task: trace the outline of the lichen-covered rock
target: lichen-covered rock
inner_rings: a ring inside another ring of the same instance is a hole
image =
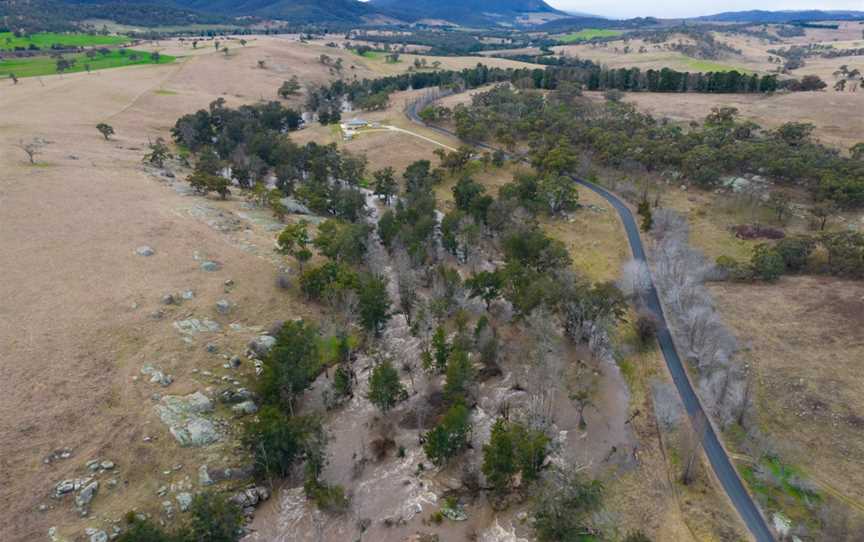
[[[221,436],[215,424],[202,415],[213,412],[213,405],[209,398],[200,392],[196,392],[186,396],[165,396],[154,408],[157,414],[181,446],[188,447],[198,447],[207,445],[219,440]]]

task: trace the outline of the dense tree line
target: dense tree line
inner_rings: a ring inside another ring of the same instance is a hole
[[[767,175],[783,183],[804,183],[818,196],[844,207],[864,206],[864,162],[858,156],[844,157],[837,151],[822,145],[811,138],[812,124],[787,123],[774,130],[763,129],[753,123],[740,121],[734,108],[715,108],[702,124],[686,130],[638,111],[630,104],[613,101],[598,106],[580,97],[575,89],[563,87],[548,100],[535,93],[517,91],[505,85],[475,96],[470,106],[456,106],[453,115],[458,134],[467,140],[497,142],[511,148],[523,143],[528,145],[535,160],[541,161],[557,148],[560,155],[578,156],[583,152],[590,152],[595,160],[610,166],[628,166],[634,163],[649,171],[675,170],[702,186],[714,186],[724,174],[738,175],[748,173]]]

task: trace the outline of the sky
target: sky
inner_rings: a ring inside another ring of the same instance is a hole
[[[864,10],[864,0],[759,0],[755,2],[751,0],[665,0],[657,4],[643,0],[622,0],[600,3],[590,0],[545,0],[552,6],[562,10],[595,14],[613,17],[653,16],[664,18],[672,18],[705,15],[728,11],[740,11],[756,9],[765,10],[797,10],[810,9],[833,10]]]

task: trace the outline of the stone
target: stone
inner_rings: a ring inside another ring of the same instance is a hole
[[[207,343],[206,347],[205,347],[207,352],[210,353],[217,353],[218,351],[218,346],[212,343]]]
[[[234,286],[235,283],[234,283],[233,279],[228,279],[224,281],[224,286],[229,288],[233,286]]]
[[[227,388],[221,392],[220,391],[219,398],[220,402],[227,404],[236,404],[253,399],[254,395],[252,392],[245,388],[235,389]]]
[[[104,470],[113,470],[115,467],[115,463],[109,460],[105,460],[100,463],[100,468]]]
[[[97,494],[99,486],[99,481],[92,481],[81,489],[77,496],[75,498],[75,505],[80,510],[86,510],[89,505]]]
[[[231,311],[232,305],[230,301],[223,299],[216,302],[216,306],[217,312],[224,315],[229,313]]]
[[[187,492],[183,492],[177,494],[175,498],[178,504],[178,506],[181,512],[185,512],[189,510],[192,502],[192,495]]]
[[[105,531],[89,528],[84,531],[89,537],[89,542],[108,542],[109,538],[107,533]]]
[[[198,474],[199,484],[203,486],[208,486],[213,484],[214,482],[210,476],[207,465],[201,465],[198,470]]]
[[[220,331],[221,327],[218,323],[207,319],[201,320],[193,318],[183,320],[175,321],[173,325],[180,332],[189,335],[193,335],[199,333],[204,333],[208,332],[213,333]]]
[[[241,356],[235,355],[230,358],[228,365],[232,368],[235,369],[239,368],[242,362],[242,361],[240,357]]]
[[[181,293],[181,298],[185,300],[189,300],[193,299],[195,295],[193,290],[186,290]]]
[[[244,402],[237,404],[232,407],[232,412],[239,415],[248,415],[255,414],[258,410],[257,405],[252,401],[244,401]]]
[[[262,335],[255,338],[248,343],[248,347],[251,352],[255,354],[256,357],[262,358],[266,356],[276,343],[276,338],[269,335]]]
[[[296,200],[290,197],[280,198],[280,203],[284,206],[288,214],[309,215],[313,214],[311,210],[307,207]]]
[[[165,294],[161,299],[162,304],[167,305],[173,305],[177,303],[177,301],[176,297],[172,294]]]
[[[169,431],[182,447],[199,447],[208,445],[219,440],[221,436],[215,424],[202,415],[213,411],[213,405],[209,398],[199,391],[186,396],[165,396],[154,408],[161,421],[169,427]]]
[[[221,270],[222,264],[219,262],[211,260],[206,260],[200,264],[200,270],[207,272],[215,272]]]
[[[98,471],[100,462],[98,459],[93,459],[95,460],[91,460],[86,463],[86,467],[92,472]]]
[[[175,514],[174,504],[170,500],[166,500],[161,502],[163,513],[167,518],[173,518]]]
[[[152,384],[158,384],[163,387],[167,387],[174,381],[174,377],[165,373],[160,369],[150,364],[147,364],[141,368],[140,373],[150,377],[148,381]]]
[[[140,246],[135,250],[136,254],[143,257],[147,257],[151,256],[155,254],[155,250],[149,246],[145,245],[144,246]]]

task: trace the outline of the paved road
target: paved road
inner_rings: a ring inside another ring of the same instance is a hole
[[[711,424],[700,423],[705,428],[701,437],[702,443],[716,476],[744,522],[758,542],[774,542],[775,539],[764,518],[744,486],[727,453]],[[708,419],[694,390],[672,340],[658,295],[652,280],[646,299],[647,305],[657,316],[659,322],[657,338],[666,363],[686,410],[692,419]],[[616,196],[603,188],[584,180],[573,177],[574,181],[600,195],[614,207],[623,223],[634,258],[647,263],[644,248],[639,233],[639,229],[629,208]],[[416,107],[412,105],[406,111],[407,116],[414,122],[446,135],[457,137],[453,132],[442,128],[424,124],[417,114]],[[485,144],[479,146],[493,151],[495,149]]]

